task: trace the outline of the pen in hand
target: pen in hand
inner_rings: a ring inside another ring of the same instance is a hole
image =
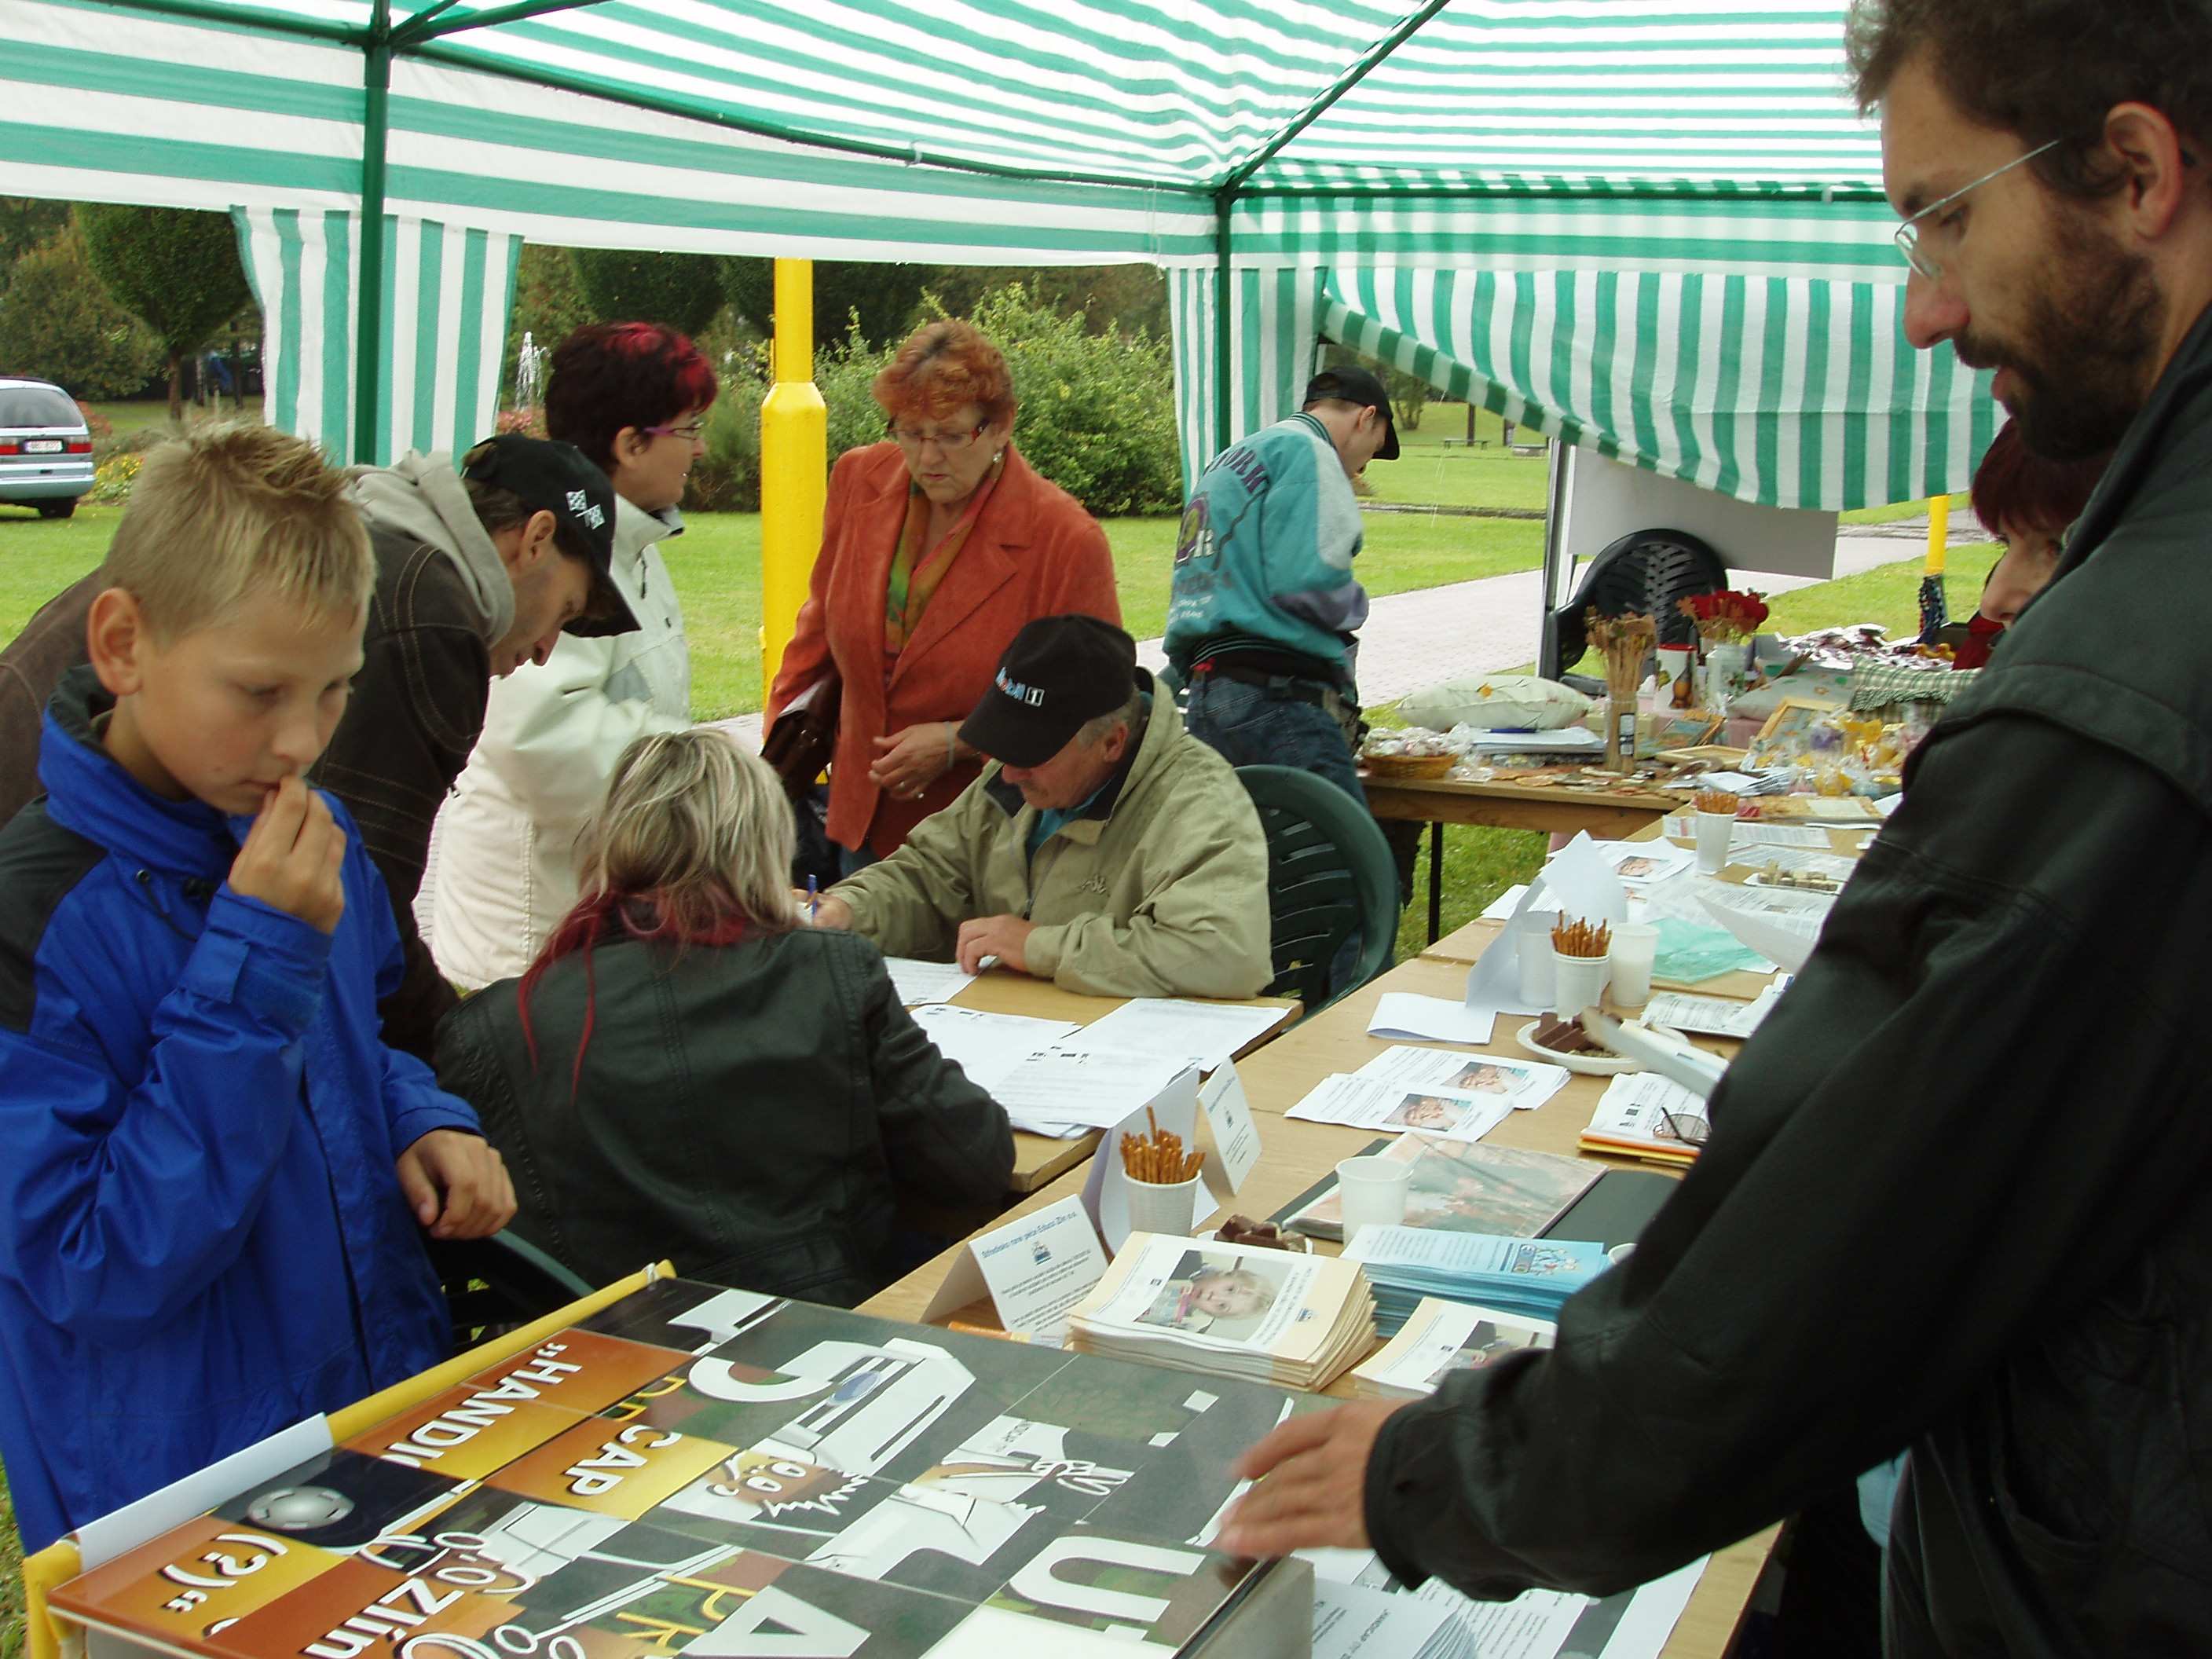
[[[809,924],[813,926],[818,917],[817,878],[811,873],[807,878],[807,893]]]

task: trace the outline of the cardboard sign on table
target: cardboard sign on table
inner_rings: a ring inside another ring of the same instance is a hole
[[[923,1322],[938,1322],[988,1295],[1006,1330],[1060,1340],[1069,1311],[1101,1280],[1109,1264],[1083,1203],[1070,1196],[969,1240],[924,1310]]]
[[[1198,1103],[1206,1120],[1216,1154],[1202,1169],[1208,1185],[1220,1197],[1235,1195],[1261,1154],[1261,1136],[1232,1060],[1218,1066],[1199,1092]]]

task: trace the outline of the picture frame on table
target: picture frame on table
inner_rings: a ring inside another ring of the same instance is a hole
[[[1844,712],[1832,706],[1807,699],[1784,697],[1781,700],[1767,720],[1752,747],[1755,752],[1771,752],[1778,745],[1792,750],[1802,750],[1807,744],[1814,728]]]

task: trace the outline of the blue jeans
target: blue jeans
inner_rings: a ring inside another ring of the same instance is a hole
[[[1324,708],[1267,687],[1206,673],[1194,678],[1184,720],[1188,730],[1222,754],[1233,765],[1275,764],[1308,771],[1333,782],[1364,805],[1365,799],[1357,776],[1356,763],[1340,726]]]

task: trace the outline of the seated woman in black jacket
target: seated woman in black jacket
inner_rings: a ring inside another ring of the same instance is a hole
[[[781,784],[761,762],[711,729],[641,738],[622,754],[606,798],[578,842],[583,896],[522,978],[491,984],[447,1017],[436,1044],[440,1081],[473,1103],[513,1174],[521,1209],[514,1228],[597,1285],[665,1255],[688,1276],[737,1287],[851,1306],[896,1277],[894,1204],[902,1194],[938,1204],[984,1204],[1006,1192],[1013,1149],[1005,1111],[939,1053],[900,1004],[878,950],[856,934],[800,927],[788,886],[793,822]]]

